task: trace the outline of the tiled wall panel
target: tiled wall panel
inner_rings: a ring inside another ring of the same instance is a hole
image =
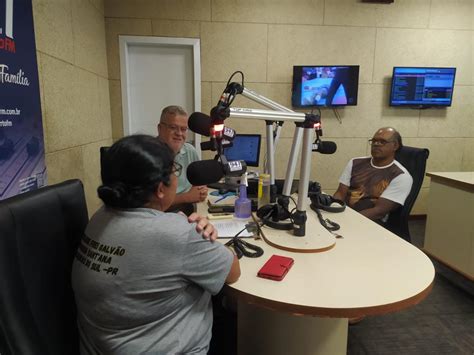
[[[336,154],[327,156],[316,154],[312,157],[311,179],[320,181],[326,191],[335,192],[342,169],[351,157],[370,154],[367,141],[378,127],[394,126],[402,133],[406,145],[430,148],[431,153],[428,162],[428,170],[445,171],[474,170],[474,26],[474,2],[470,0],[397,0],[391,4],[369,4],[354,0],[323,0],[241,1],[219,0],[194,1],[105,0],[105,14],[113,135],[115,139],[122,135],[120,81],[120,69],[117,34],[201,38],[202,112],[208,112],[215,105],[231,73],[237,70],[244,71],[246,87],[287,107],[291,107],[292,65],[313,64],[360,64],[360,79],[358,105],[336,110],[321,108],[324,139],[336,141],[338,148]],[[426,110],[391,108],[388,104],[392,66],[454,66],[458,69],[452,107],[438,110]],[[277,177],[284,177],[286,169],[286,158],[290,150],[294,128],[293,123],[285,123],[277,149]],[[265,125],[259,121],[230,119],[227,124],[242,133],[258,132],[265,136]],[[430,179],[426,179],[412,213],[425,214]],[[234,103],[234,107],[262,108],[259,104],[239,96]],[[203,157],[213,157],[208,151]]]

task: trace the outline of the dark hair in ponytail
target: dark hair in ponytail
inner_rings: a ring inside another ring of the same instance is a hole
[[[107,206],[118,208],[133,208],[142,207],[149,202],[152,195],[161,182],[168,186],[170,182],[170,176],[173,172],[174,160],[174,154],[170,148],[156,137],[145,135],[130,135],[119,140],[104,152],[101,161],[101,170],[102,184],[98,189],[98,195]]]

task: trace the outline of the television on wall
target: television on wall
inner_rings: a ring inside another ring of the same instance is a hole
[[[451,106],[456,72],[456,68],[428,67],[394,67],[393,70],[389,105],[392,106],[402,106],[419,108],[438,107],[447,107]]]
[[[359,66],[355,65],[307,65],[303,66],[293,66],[293,73],[292,98],[292,106],[297,108],[328,107],[353,106],[357,104],[359,73]]]

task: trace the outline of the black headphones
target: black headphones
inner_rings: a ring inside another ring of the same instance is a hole
[[[311,203],[310,207],[313,209],[320,209],[325,211],[330,212],[336,213],[344,211],[347,205],[341,200],[333,198],[332,196],[321,193],[319,194],[310,195]],[[333,203],[335,203],[339,206],[332,206]]]
[[[284,230],[290,230],[294,228],[293,222],[279,222],[291,217],[291,213],[284,207],[277,203],[278,204],[271,204],[265,205],[261,207],[257,210],[257,216],[259,217],[263,224],[275,229]]]
[[[343,200],[336,199],[329,195],[322,193],[320,184],[315,181],[309,183],[308,190],[308,196],[311,200],[311,204],[310,206],[313,210],[320,209],[325,211],[334,213],[341,212],[345,210],[346,205]],[[333,202],[340,206],[332,206]]]

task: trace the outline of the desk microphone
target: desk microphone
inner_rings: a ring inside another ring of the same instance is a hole
[[[187,176],[188,180],[191,184],[196,186],[209,184],[217,182],[224,176],[233,176],[237,177],[242,175],[246,171],[247,167],[245,161],[230,161],[224,164],[217,160],[200,160],[202,161],[197,161],[190,164],[187,169]]]

